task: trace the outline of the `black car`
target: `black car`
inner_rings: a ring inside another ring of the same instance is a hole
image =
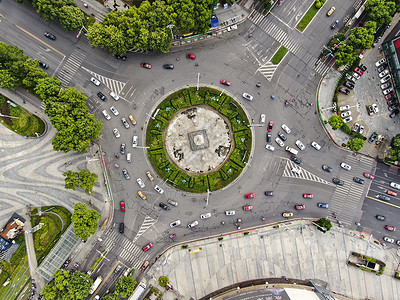
[[[357,177],[353,177],[353,181],[360,184],[364,184],[364,180]]]
[[[388,100],[387,101],[387,105],[389,106],[398,105],[398,103],[397,99],[390,99]]]
[[[120,150],[120,152],[123,156],[125,154],[126,150],[126,144],[125,143],[121,143]]]
[[[163,67],[165,69],[174,69],[174,65],[172,64],[164,64]]]
[[[345,88],[340,88],[339,91],[340,92],[346,95],[347,95],[351,92],[347,89]]]
[[[122,55],[115,55],[115,58],[125,61],[126,61],[127,57],[128,56]]]
[[[344,184],[345,183],[341,180],[337,178],[333,178],[332,181],[334,183],[338,185],[339,185],[343,186]]]
[[[293,154],[290,158],[293,162],[297,164],[301,164],[301,160],[295,156]]]
[[[354,89],[355,85],[354,87],[354,84],[353,84],[348,81],[347,80],[344,84],[345,86],[351,89]]]
[[[281,140],[286,141],[287,139],[285,135],[283,133],[279,132],[278,131],[278,136],[279,136]]]
[[[160,202],[159,205],[162,209],[167,210],[169,210],[170,209],[168,205],[167,205],[162,202]]]
[[[49,67],[47,64],[41,61],[38,61],[39,66],[43,68],[44,69],[48,69]]]
[[[124,233],[124,223],[120,223],[119,226],[119,231],[120,233]]]
[[[266,138],[268,143],[270,143],[272,138],[272,134],[269,132],[268,131]]]
[[[358,67],[364,72],[367,70],[367,67],[362,64]]]
[[[52,34],[48,32],[44,32],[44,36],[52,40],[56,40],[56,36],[55,36]]]
[[[124,176],[126,180],[129,180],[130,178],[130,176],[127,170],[125,169],[122,170]]]
[[[101,92],[98,92],[97,95],[102,101],[107,101],[107,97]]]
[[[333,171],[332,168],[326,165],[323,165],[322,168],[324,171],[331,172]]]
[[[378,135],[376,132],[373,132],[369,139],[368,140],[369,143],[373,143],[376,139]]]
[[[378,199],[390,202],[391,199],[389,199],[391,198],[385,195],[381,194],[378,196]]]
[[[273,196],[274,195],[273,191],[265,191],[265,195],[268,196]]]
[[[376,219],[380,221],[386,221],[386,217],[382,215],[376,215]]]
[[[331,30],[332,29],[336,28],[339,22],[339,20],[337,20],[333,22],[331,26]]]
[[[399,112],[399,109],[395,109],[389,116],[390,118],[394,118]]]
[[[393,111],[398,108],[398,106],[396,103],[395,105],[389,106],[388,109],[389,111]]]

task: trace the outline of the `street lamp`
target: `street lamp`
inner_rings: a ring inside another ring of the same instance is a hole
[[[172,24],[168,24],[170,25],[165,26],[170,29],[171,33],[172,41],[173,39],[173,35],[172,28],[176,25]]]
[[[0,117],[4,117],[15,118],[20,118],[18,117],[11,116],[5,115],[4,115],[0,113]]]

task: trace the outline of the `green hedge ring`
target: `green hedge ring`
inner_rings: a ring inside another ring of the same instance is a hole
[[[246,114],[240,105],[231,97],[218,90],[208,87],[189,87],[175,92],[167,96],[156,108],[149,120],[146,132],[146,144],[148,157],[154,169],[161,178],[176,188],[187,192],[198,193],[212,192],[223,188],[231,183],[240,175],[249,159],[252,147],[252,134],[249,121]]]

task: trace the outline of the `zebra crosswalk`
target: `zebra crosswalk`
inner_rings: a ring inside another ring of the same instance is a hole
[[[342,186],[337,185],[330,205],[330,209],[337,214],[337,218],[344,223],[348,225],[353,224],[353,219],[361,214],[361,208],[363,203],[364,197],[367,192],[368,186],[367,184],[362,185],[353,181],[354,174],[363,174],[363,172],[371,172],[376,163],[374,159],[360,155],[356,156],[349,154],[346,158],[344,162],[351,166],[351,171],[346,171],[340,172],[339,180],[340,179],[344,181],[344,185]],[[357,177],[363,176],[361,175]]]
[[[123,235],[119,234],[117,230],[114,230],[107,233],[107,237],[102,240],[107,250],[111,250],[117,247],[119,251],[113,251],[118,254],[118,260],[123,261],[130,264],[133,268],[138,269],[142,265],[144,261],[148,260],[150,256],[139,247]]]
[[[72,78],[73,78],[77,70],[80,66],[82,62],[86,57],[86,53],[83,50],[79,49],[75,49],[64,65],[61,69],[57,74],[57,78],[62,82],[62,86],[67,86]]]
[[[105,85],[112,91],[119,95],[125,86],[126,84],[127,83],[123,82],[106,77],[96,73],[84,67],[82,67],[82,68]]]
[[[142,234],[144,234],[147,230],[147,229],[154,225],[157,221],[149,216],[146,216],[137,234],[133,240],[134,243]]]
[[[331,183],[315,175],[308,171],[291,161],[285,158],[281,158],[286,160],[286,164],[284,168],[283,175],[281,176],[285,177],[289,177],[307,180],[321,183],[331,185]],[[291,171],[294,169],[300,170],[300,172],[298,173]]]

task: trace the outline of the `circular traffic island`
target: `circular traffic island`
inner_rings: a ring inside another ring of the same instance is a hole
[[[206,87],[202,87],[197,91],[195,87],[180,90],[166,97],[157,107],[150,118],[146,133],[146,143],[149,159],[153,167],[161,178],[176,188],[189,192],[200,193],[221,189],[230,183],[241,174],[250,156],[252,143],[252,135],[247,116],[239,104],[229,96],[217,90]]]

